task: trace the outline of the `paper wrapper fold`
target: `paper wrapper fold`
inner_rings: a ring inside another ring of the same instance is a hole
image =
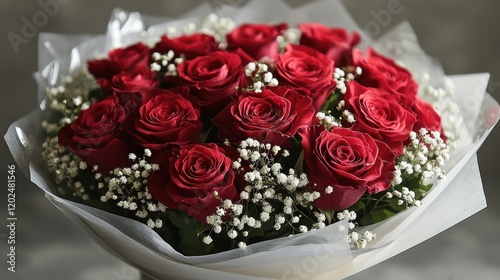
[[[46,192],[47,199],[109,251],[153,278],[166,279],[337,279],[346,277],[385,260],[441,232],[486,207],[476,155],[477,151],[498,120],[499,105],[486,91],[489,74],[462,75],[446,77],[437,62],[424,54],[409,24],[401,24],[378,40],[373,42],[360,30],[339,1],[317,1],[297,9],[292,9],[281,2],[260,0],[250,2],[247,6],[231,11],[238,22],[268,22],[287,21],[292,25],[299,22],[316,21],[332,26],[338,26],[363,33],[365,45],[370,45],[408,67],[417,76],[425,72],[432,74],[431,84],[435,86],[455,86],[454,101],[460,106],[464,122],[461,127],[462,137],[447,166],[447,180],[434,186],[431,192],[423,200],[423,205],[403,212],[390,219],[366,228],[377,234],[378,238],[365,249],[353,250],[347,242],[347,228],[343,221],[312,232],[250,245],[245,248],[206,256],[185,256],[177,252],[151,229],[141,223],[58,197],[53,179],[46,171],[41,156],[41,145],[45,138],[40,122],[49,115],[45,102],[45,87],[59,84],[63,77],[84,66],[87,60],[105,55],[110,49],[140,41],[152,43],[163,34],[168,26],[180,27],[190,22],[200,23],[203,16],[214,11],[208,6],[200,6],[181,19],[168,20],[149,17],[116,9],[110,20],[106,35],[95,36],[79,35],[72,36],[44,33],[39,36],[39,71],[34,75],[39,87],[38,97],[40,104],[39,108],[11,125],[5,135],[5,139],[19,167],[38,186]],[[394,43],[406,44],[405,52],[394,54]]]

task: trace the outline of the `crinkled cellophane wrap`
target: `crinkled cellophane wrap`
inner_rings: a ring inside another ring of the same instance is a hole
[[[414,207],[380,223],[366,227],[379,237],[365,249],[352,250],[347,242],[347,230],[345,222],[339,222],[322,229],[298,235],[250,245],[245,248],[204,256],[185,256],[177,252],[151,229],[141,223],[58,197],[54,180],[45,169],[41,154],[41,145],[46,138],[39,122],[50,115],[44,100],[46,87],[58,85],[63,77],[84,66],[88,59],[105,56],[110,49],[141,41],[151,43],[158,39],[169,26],[179,27],[191,22],[198,23],[213,10],[208,6],[200,6],[181,19],[171,20],[145,17],[137,13],[130,13],[117,9],[111,17],[106,34],[101,36],[41,34],[39,40],[39,72],[35,73],[38,89],[39,108],[10,126],[5,139],[19,167],[38,186],[46,192],[47,199],[109,251],[154,279],[337,279],[346,277],[383,261],[431,237],[463,220],[486,206],[476,155],[477,151],[498,120],[499,105],[486,91],[489,74],[462,75],[446,77],[440,65],[422,51],[410,26],[402,23],[376,41],[371,41],[355,23],[339,1],[319,1],[294,9],[279,1],[256,0],[231,13],[237,24],[245,22],[288,22],[292,26],[300,22],[318,21],[326,25],[340,27],[361,32],[364,40],[362,47],[372,46],[382,53],[392,57],[409,68],[416,77],[425,72],[432,76],[430,84],[437,87],[455,87],[454,100],[460,107],[464,120],[460,128],[461,138],[446,167],[448,179],[435,185],[430,193],[423,199],[421,207]],[[403,47],[395,51],[397,43]],[[296,274],[297,266],[301,272]]]

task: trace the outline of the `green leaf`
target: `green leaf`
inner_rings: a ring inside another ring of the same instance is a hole
[[[288,148],[290,155],[287,157],[281,157],[279,161],[285,173],[289,171],[287,169],[294,168],[298,174],[303,172],[303,156],[301,143],[301,139],[299,135],[295,135],[295,137],[291,138],[291,143],[292,143],[291,147]]]
[[[214,125],[210,123],[210,124],[203,123],[203,128],[200,134],[200,143],[217,142],[219,142],[219,140],[217,136],[217,130]]]
[[[325,216],[328,223],[329,224],[330,224],[335,221],[334,212],[335,211],[328,211],[320,210]]]
[[[100,100],[104,99],[105,96],[103,90],[99,87],[92,89],[89,93],[89,99],[93,99]]]
[[[361,199],[357,201],[354,205],[349,208],[349,211],[353,211],[357,212],[364,209],[366,206],[365,201],[364,203]]]
[[[339,93],[332,92],[329,96],[326,101],[321,108],[320,112],[321,111],[325,111],[324,112],[331,110],[332,113],[337,111],[336,107],[341,99],[341,94]]]
[[[299,174],[303,173],[304,169],[304,151],[302,150],[296,162],[296,164],[294,168],[295,171]]]
[[[398,201],[401,199],[393,197],[392,199],[387,200],[387,204],[391,209],[397,213],[398,213],[406,209],[406,205],[404,202],[402,205],[398,205]]]
[[[387,209],[379,209],[381,210],[376,210],[363,217],[360,222],[360,225],[363,226],[367,225],[374,224],[387,219],[391,217],[396,214],[396,213]]]
[[[202,242],[202,240],[205,235],[203,232],[207,227],[196,220],[190,217],[185,213],[181,211],[174,210],[170,210],[165,212],[165,214],[169,220],[178,230],[178,247],[181,252],[186,255],[202,255],[210,253],[214,246],[214,242],[208,245]]]
[[[422,190],[426,192],[429,192],[431,189],[433,185],[434,184],[429,184],[425,185],[422,185],[420,186],[420,190]]]

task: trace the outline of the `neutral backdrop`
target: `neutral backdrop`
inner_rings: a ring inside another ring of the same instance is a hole
[[[489,90],[496,99],[500,101],[500,32],[499,1],[431,0],[358,0],[346,1],[346,5],[361,27],[374,20],[373,13],[386,9],[389,3],[399,2],[403,8],[401,13],[392,15],[386,26],[380,26],[385,30],[404,20],[409,21],[415,30],[423,47],[427,53],[441,60],[446,72],[450,74],[489,72],[492,76]],[[6,227],[0,226],[0,279],[48,279],[59,280],[138,279],[138,271],[116,259],[99,247],[48,202],[41,191],[18,171],[17,183],[17,273],[6,272]],[[489,204],[488,208],[441,234],[387,261],[354,276],[349,279],[461,279],[500,279],[500,222],[497,216],[500,212],[499,195],[499,166],[500,150],[497,145],[500,140],[500,129],[495,129],[479,151],[478,156],[486,195]],[[15,49],[6,36],[10,32],[21,34],[24,18],[30,20],[41,8],[37,1],[1,0],[0,5],[0,57],[0,98],[0,132],[4,133],[10,124],[36,107],[36,86],[30,74],[37,68],[37,39],[32,37]],[[151,15],[176,17],[205,1],[193,0],[173,1],[93,0],[60,0],[59,10],[36,32],[81,33],[99,34],[103,33],[112,9],[118,7]],[[6,177],[7,165],[14,162],[3,140],[0,144],[0,173]],[[0,179],[0,225],[6,221],[6,192],[7,178]],[[235,4],[240,0],[214,0],[209,2],[216,5],[222,3]],[[296,7],[309,1],[287,1]]]

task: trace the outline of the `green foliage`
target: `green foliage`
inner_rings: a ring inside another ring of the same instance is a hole
[[[325,112],[329,111],[333,112],[337,112],[337,110],[336,108],[339,102],[342,98],[342,94],[337,92],[332,92],[332,94],[330,94],[326,101],[321,108],[321,110],[319,111]]]
[[[381,221],[385,220],[398,213],[387,209],[383,208],[378,210],[373,211],[366,215],[362,217],[362,218],[359,222],[360,225],[367,225],[374,224]]]
[[[188,216],[185,212],[176,210],[168,210],[164,213],[168,220],[177,230],[177,233],[167,232],[162,237],[170,244],[179,247],[177,249],[185,255],[204,255],[210,253],[213,248],[214,243],[207,245],[202,240],[205,234],[204,232],[207,227],[194,219]],[[165,225],[161,228],[171,228],[169,225]],[[167,240],[172,238],[173,240]]]

